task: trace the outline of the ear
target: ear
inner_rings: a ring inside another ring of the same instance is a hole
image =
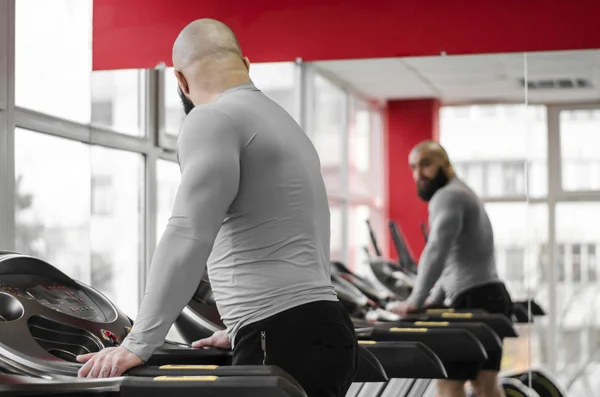
[[[183,92],[187,95],[189,95],[189,86],[187,81],[185,77],[180,71],[176,70],[175,69],[174,73]]]
[[[248,71],[250,70],[250,62],[248,58],[247,57],[243,57],[243,61]]]

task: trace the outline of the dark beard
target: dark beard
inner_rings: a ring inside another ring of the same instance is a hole
[[[423,186],[421,184],[417,184],[417,192],[420,198],[426,202],[430,201],[433,196],[439,189],[443,187],[448,183],[449,179],[443,169],[440,167],[434,177],[430,180]]]
[[[195,106],[193,103],[190,99],[186,97],[181,88],[182,87],[178,85],[178,92],[180,99],[181,99],[185,114],[187,115],[193,110]]]

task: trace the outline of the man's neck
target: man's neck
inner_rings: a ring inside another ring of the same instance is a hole
[[[242,71],[230,71],[226,73],[210,74],[203,76],[202,81],[198,82],[199,89],[194,89],[193,92],[198,92],[200,95],[192,100],[196,105],[213,101],[226,91],[232,88],[252,82],[246,70]]]

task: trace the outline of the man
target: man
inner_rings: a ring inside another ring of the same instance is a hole
[[[420,258],[417,277],[410,297],[405,302],[391,303],[388,309],[401,315],[449,300],[451,308],[463,309],[479,308],[495,313],[502,313],[511,318],[512,304],[509,294],[498,276],[495,262],[493,233],[491,224],[483,204],[471,189],[457,178],[446,152],[438,142],[424,141],[414,147],[409,156],[409,162],[420,198],[429,203],[429,214],[430,232],[426,246]],[[500,369],[502,354],[495,357],[489,357],[478,377],[470,382],[479,397],[498,397],[505,395],[498,383],[498,373]],[[443,380],[438,382],[439,393],[443,397],[465,396],[464,381]]]
[[[100,377],[117,376],[147,360],[162,343],[169,329],[195,292],[207,267],[217,306],[227,329],[195,343],[195,347],[233,348],[233,365],[274,365],[283,368],[301,384],[309,396],[344,396],[356,372],[358,348],[352,323],[338,300],[330,279],[329,261],[330,217],[327,197],[317,152],[307,136],[289,114],[255,87],[249,76],[249,60],[243,56],[235,34],[224,23],[202,18],[191,23],[182,30],[173,46],[173,61],[186,116],[178,138],[178,155],[182,176],[171,217],[154,255],[145,295],[132,331],[119,347],[79,357],[85,364],[80,371],[81,377]]]

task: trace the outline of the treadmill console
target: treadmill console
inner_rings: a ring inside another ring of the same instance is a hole
[[[44,306],[62,313],[83,319],[96,322],[105,322],[109,321],[108,316],[101,309],[85,292],[78,288],[54,282],[44,277],[35,277],[36,280],[31,280],[31,276],[26,278],[30,280],[19,279],[18,275],[12,275],[14,281],[9,284],[5,283],[0,283],[0,292],[4,292],[24,299],[33,300]]]

